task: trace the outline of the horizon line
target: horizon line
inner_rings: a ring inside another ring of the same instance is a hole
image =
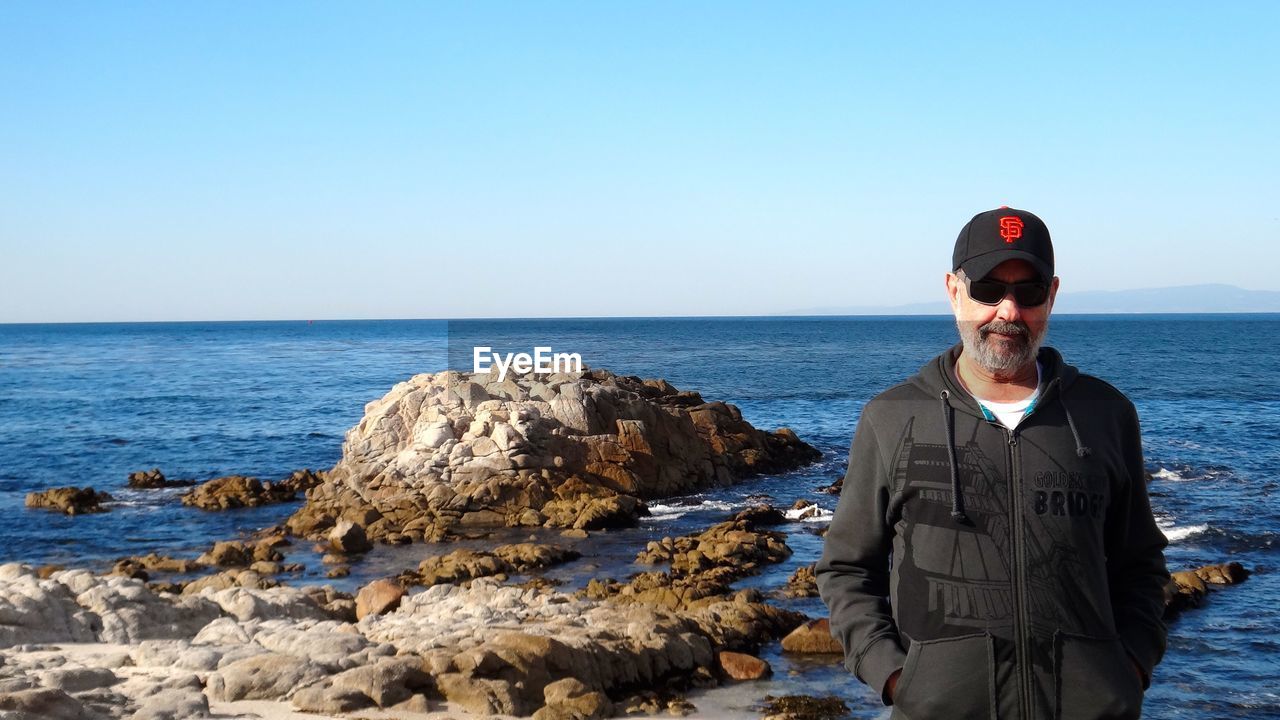
[[[953,318],[952,313],[815,313],[803,314],[781,313],[762,315],[643,315],[500,317],[496,316],[441,318],[411,317],[355,318],[296,318],[149,320],[85,320],[0,322],[0,327],[52,325],[120,325],[292,323],[405,322],[503,322],[526,321],[601,320],[779,320],[840,319]],[[1261,310],[1257,311],[1197,311],[1129,312],[1110,311],[1077,313],[1069,312],[1054,314],[1053,317],[1140,317],[1222,315],[1280,315],[1280,311]]]

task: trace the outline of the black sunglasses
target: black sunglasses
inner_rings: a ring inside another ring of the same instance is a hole
[[[975,302],[991,306],[998,305],[1011,291],[1016,303],[1022,307],[1038,307],[1047,301],[1049,294],[1049,284],[1041,281],[1028,281],[1009,283],[992,280],[971,280],[966,278],[969,295]]]

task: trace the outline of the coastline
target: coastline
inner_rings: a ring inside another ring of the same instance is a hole
[[[591,550],[580,563],[580,572],[573,563],[546,569],[542,575],[568,581],[562,589],[576,591],[585,583],[573,576],[602,575],[618,580],[640,569],[634,565],[635,554],[649,541],[667,535],[676,536],[708,527],[755,501],[750,496],[770,495],[780,508],[789,506],[794,498],[805,497],[829,509],[832,498],[818,493],[818,489],[829,484],[842,465],[841,446],[849,441],[843,424],[824,416],[812,421],[800,432],[805,439],[813,438],[824,453],[824,460],[814,467],[787,472],[766,474],[741,485],[686,495],[652,503],[658,511],[650,518],[641,518],[638,528],[593,532],[585,539],[563,538],[566,544],[584,545]],[[327,568],[318,562],[323,554],[310,546],[311,542],[296,542],[286,553],[285,564],[301,558],[317,573],[280,576],[287,584],[336,584],[354,591],[372,579],[416,566],[425,555],[446,553],[453,549],[529,540],[536,531],[538,542],[555,542],[558,531],[545,528],[524,530],[510,527],[489,539],[460,537],[445,544],[380,545],[360,562],[351,565],[351,575],[345,578],[324,579]],[[169,512],[178,504],[175,491],[159,490],[153,511],[139,512],[136,506],[119,505],[108,513],[65,519],[33,510],[25,512],[32,520],[31,526],[50,520],[88,538],[127,519],[189,517],[217,527],[240,525],[253,529],[275,524],[298,508],[288,504],[207,513],[191,509]],[[755,576],[738,581],[734,588],[757,588],[766,594],[783,585],[788,574],[812,559],[822,539],[811,532],[820,528],[820,522],[784,526],[794,557]],[[1172,505],[1177,511],[1171,517],[1183,553],[1211,562],[1224,556],[1215,545],[1222,519],[1190,513],[1184,505]],[[745,396],[744,416],[785,419],[800,418],[816,403],[828,403],[831,396],[817,392],[778,411],[757,398],[771,386],[765,384],[732,393],[713,383],[719,397]],[[1165,503],[1179,499],[1206,479],[1206,470],[1165,465],[1152,469],[1159,475],[1153,487],[1167,493]],[[839,665],[822,669],[808,669],[765,682],[800,687],[810,676],[852,692],[853,701],[859,701],[861,688]],[[692,690],[688,695],[696,704],[699,697],[752,694],[745,684],[734,689]],[[183,555],[192,558],[209,547],[207,541],[187,539]],[[1251,590],[1223,597],[1222,609],[1237,606],[1227,597],[1238,597],[1242,603],[1255,593]],[[307,409],[298,415],[306,420],[305,433],[315,426],[315,410]],[[184,546],[166,541],[153,541],[146,549],[162,549]],[[135,436],[129,445],[112,446],[132,453],[131,445],[143,446],[146,437]],[[237,538],[236,530],[216,535],[196,535],[192,538]],[[855,717],[869,717],[870,706],[854,707]],[[316,439],[317,444],[337,442],[334,432]],[[125,495],[125,502],[151,502],[142,495]],[[741,712],[741,705],[731,700],[724,704],[733,712]],[[105,571],[111,563],[105,558],[92,566]],[[792,605],[816,617],[818,608],[804,609],[803,603]],[[530,576],[514,574],[508,581],[523,582]],[[764,648],[761,656],[773,662],[773,651]],[[132,470],[150,466],[131,463]],[[269,478],[288,473],[277,472],[263,476]],[[1224,610],[1210,610],[1217,618]],[[774,662],[775,670],[788,666]],[[1159,415],[1155,424],[1159,433]],[[699,715],[705,710],[699,703]]]

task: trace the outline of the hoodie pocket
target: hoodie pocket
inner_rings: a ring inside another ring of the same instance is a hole
[[[1120,720],[1140,717],[1143,694],[1142,684],[1131,661],[1118,638],[1097,638],[1066,633],[1059,631],[1054,636],[1057,709],[1056,717],[1062,720]]]
[[[926,720],[934,718],[956,718],[995,719],[993,660],[993,644],[990,634],[980,633],[955,637],[913,642],[909,646],[905,664],[895,691],[894,704],[901,714],[913,720]]]

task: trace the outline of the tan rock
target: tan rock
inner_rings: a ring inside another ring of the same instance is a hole
[[[355,690],[368,697],[379,707],[386,708],[409,699],[416,690],[427,687],[431,679],[421,670],[421,661],[415,657],[382,658],[368,665],[353,668],[335,675],[331,680],[334,687]]]
[[[343,520],[338,522],[328,535],[329,545],[334,552],[347,554],[364,553],[372,549],[372,545],[368,539],[364,527],[350,520]]]
[[[590,688],[576,678],[566,678],[548,684],[544,690],[544,707],[533,714],[534,720],[558,720],[562,719],[591,720],[608,717],[613,714],[613,705],[604,693]]]
[[[263,561],[256,561],[251,564],[249,569],[261,575],[272,575],[279,574],[282,570],[281,564],[276,562],[261,560]]]
[[[255,478],[236,475],[212,479],[181,495],[182,504],[208,510],[221,510],[245,507],[256,507],[264,505],[291,501],[296,498],[296,492],[292,488],[268,482],[262,482]]]
[[[405,589],[399,584],[391,580],[379,579],[368,584],[357,593],[355,610],[356,618],[360,619],[368,615],[377,615],[392,611],[397,608],[405,594]]]
[[[150,571],[165,573],[178,573],[182,574],[198,572],[204,569],[207,565],[195,560],[173,558],[152,553],[146,555],[123,558],[115,562],[110,574],[148,579]]]
[[[1224,564],[1206,566],[1194,569],[1195,574],[1206,583],[1220,585],[1228,585],[1240,583],[1249,578],[1250,572],[1237,562],[1229,562]]]
[[[751,655],[729,651],[720,651],[717,655],[721,669],[725,675],[731,679],[740,681],[755,680],[761,679],[772,674],[771,666],[766,661]]]
[[[783,597],[792,598],[802,598],[815,597],[819,595],[816,584],[815,563],[797,568],[789,578],[786,585],[780,593]]]
[[[252,553],[242,542],[234,541],[218,541],[211,550],[200,556],[199,561],[204,564],[224,567],[247,566],[253,562]]]
[[[186,487],[196,484],[193,480],[168,480],[158,467],[147,471],[139,471],[129,474],[127,478],[127,487],[131,489],[158,489],[176,487]]]
[[[500,680],[469,677],[456,673],[446,673],[436,678],[438,690],[449,702],[457,704],[469,713],[480,715],[506,714],[511,715],[524,715],[525,706],[510,683]]]
[[[417,574],[403,574],[400,578],[402,582],[425,585],[465,582],[476,578],[528,572],[577,559],[580,555],[577,551],[557,546],[528,543],[497,546],[493,551],[458,550],[447,554],[426,558],[420,563]]]
[[[799,654],[843,654],[843,649],[839,642],[831,634],[829,621],[826,617],[806,623],[798,627],[783,639],[782,646],[784,652]]]
[[[234,540],[216,542],[212,549],[198,557],[195,563],[203,565],[225,567],[238,567],[247,566],[259,561],[274,563],[280,562],[284,556],[271,545],[269,541],[244,541]]]
[[[47,509],[59,511],[69,515],[103,512],[108,510],[100,505],[113,499],[108,493],[95,491],[92,487],[79,488],[75,487],[62,487],[27,494],[25,500],[26,507]]]
[[[323,483],[325,473],[304,468],[293,472],[286,478],[276,483],[277,487],[297,494],[301,494]]]

